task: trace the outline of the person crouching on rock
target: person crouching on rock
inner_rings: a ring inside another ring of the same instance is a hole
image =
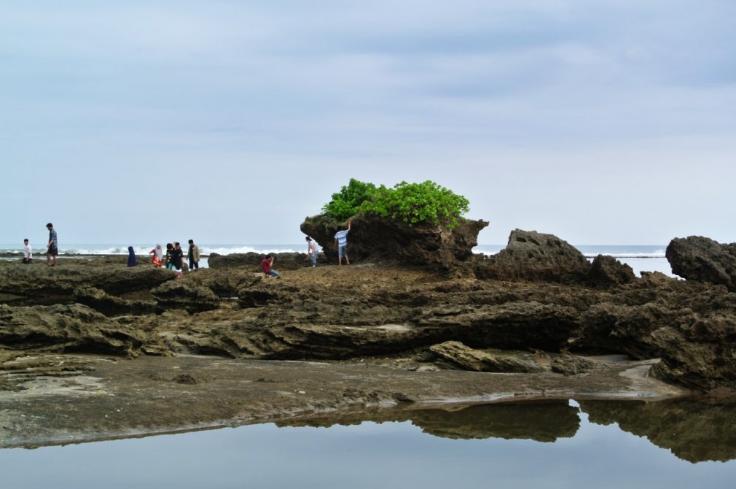
[[[318,250],[318,246],[315,240],[310,237],[312,236],[306,236],[307,246],[307,253],[311,261],[313,267],[317,267],[317,261],[319,252]]]
[[[150,251],[148,255],[151,255],[151,261],[154,267],[158,268],[162,267],[163,253],[162,248],[160,244],[156,244],[155,248]]]
[[[266,277],[280,278],[280,274],[272,268],[274,261],[274,257],[271,255],[267,255],[262,259],[261,264],[262,270]]]
[[[174,248],[172,243],[167,243],[166,246],[165,265],[166,269],[171,270],[173,270],[174,266],[173,259],[173,252]]]
[[[23,257],[22,262],[25,264],[31,264],[32,262],[32,249],[28,239],[27,238],[23,240],[24,244],[23,251]]]
[[[338,250],[338,265],[342,265],[342,258],[344,257],[347,265],[350,265],[349,259],[347,253],[347,236],[351,229],[351,222],[349,219],[347,222],[347,229],[338,231],[334,236],[335,240]]]
[[[137,266],[138,262],[137,263],[137,258],[133,247],[129,245],[128,250],[128,258],[127,265],[128,267],[132,267]]]

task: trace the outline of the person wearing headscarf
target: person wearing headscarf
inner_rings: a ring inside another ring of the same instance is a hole
[[[128,248],[128,259],[127,266],[129,267],[133,267],[137,265],[137,258],[135,254],[134,248],[130,245]]]
[[[150,251],[148,255],[151,255],[151,261],[154,267],[158,268],[163,265],[163,250],[161,244],[156,244],[155,248]]]

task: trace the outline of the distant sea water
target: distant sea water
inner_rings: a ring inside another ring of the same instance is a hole
[[[576,246],[590,261],[599,254],[610,255],[631,266],[637,275],[644,271],[656,271],[672,275],[671,268],[665,257],[665,245],[580,245]],[[306,244],[200,244],[201,253],[207,255],[214,253],[222,255],[247,252],[264,253],[306,252]],[[129,245],[109,244],[71,244],[65,245],[62,241],[59,255],[65,256],[92,255],[127,255]],[[18,245],[6,244],[0,244],[0,256],[9,259],[22,254],[22,247]],[[498,253],[506,245],[491,245],[486,244],[475,247],[474,252],[490,255]],[[137,255],[141,257],[147,256],[149,252],[156,244],[132,244]],[[43,258],[44,249],[33,249],[37,258]],[[186,243],[182,244],[186,252]]]

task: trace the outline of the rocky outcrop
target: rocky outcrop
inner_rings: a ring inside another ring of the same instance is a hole
[[[731,290],[736,292],[736,243],[728,244],[721,244],[711,239],[697,236],[673,239],[667,247],[666,256],[675,274],[689,280],[700,281],[727,286]]]
[[[466,370],[492,372],[502,372],[529,373],[540,372],[545,370],[537,361],[534,355],[526,352],[493,350],[489,349],[481,350],[468,347],[460,342],[454,341],[449,341],[430,347],[430,351],[440,358]]]
[[[263,274],[246,269],[237,268],[231,269],[216,269],[201,269],[196,273],[187,274],[183,279],[188,283],[208,288],[220,298],[236,298],[240,290],[250,287],[260,282],[263,278]]]
[[[149,290],[176,277],[175,273],[168,270],[146,266],[128,268],[120,265],[94,265],[81,262],[77,263],[62,262],[56,268],[39,265],[6,264],[0,267],[0,302],[12,304],[48,304],[71,303],[75,301],[75,290],[79,287],[90,287],[101,290],[109,294],[118,295]]]
[[[202,270],[152,288],[118,294],[83,284],[68,277],[92,277],[110,265],[94,266],[73,276],[76,265],[61,274],[66,305],[5,308],[0,320],[0,349],[115,352],[192,353],[266,359],[345,359],[371,357],[402,356],[425,362],[428,348],[448,342],[457,347],[436,365],[487,370],[492,362],[500,363],[498,350],[513,350],[553,359],[552,370],[569,375],[586,374],[589,364],[566,356],[605,353],[625,354],[637,360],[661,359],[651,372],[664,380],[701,391],[736,389],[736,294],[719,285],[671,279],[659,274],[647,274],[633,282],[591,288],[587,271],[579,283],[522,280],[514,281],[479,280],[468,276],[450,279],[429,269],[387,266],[337,267],[293,270],[280,280],[268,280],[246,269]],[[155,301],[157,313],[133,317],[131,307],[138,302],[150,303]],[[71,302],[84,302],[111,317]]]
[[[219,306],[220,300],[216,294],[211,289],[193,284],[182,280],[178,280],[163,284],[152,291],[152,293],[162,308],[173,309],[183,309],[189,312],[200,312],[215,309]]]
[[[61,352],[99,353],[131,356],[138,354],[149,338],[137,328],[120,324],[85,306],[76,304],[72,305],[38,306],[32,307],[13,307],[0,304],[0,344],[12,350],[27,350]]]
[[[157,309],[155,301],[133,300],[129,300],[109,294],[103,290],[87,286],[83,286],[74,289],[74,298],[75,302],[85,305],[108,316],[125,315],[127,314],[138,315],[155,313]]]
[[[590,283],[596,286],[611,287],[627,284],[637,280],[633,270],[629,265],[623,264],[611,256],[601,255],[597,255],[593,261],[589,273],[589,279]]]
[[[254,253],[240,253],[225,255],[211,254],[208,260],[209,266],[214,269],[224,269],[241,268],[256,272],[261,272],[261,261],[266,254]],[[306,253],[273,253],[274,261],[273,267],[277,270],[294,270],[312,265]],[[324,263],[324,257],[321,257],[320,262]]]
[[[584,282],[590,272],[590,264],[581,252],[565,241],[551,234],[544,234],[533,231],[517,230],[511,232],[506,248],[495,255],[486,258],[476,264],[476,275],[480,278],[487,279],[508,280],[552,281],[569,283],[574,282]]]
[[[460,219],[456,227],[425,225],[409,225],[405,223],[366,215],[357,215],[352,220],[352,226],[348,239],[348,254],[351,260],[426,266],[446,270],[463,264],[472,258],[472,250],[477,244],[478,233],[489,224],[485,221]],[[302,232],[312,237],[319,243],[328,259],[333,260],[338,259],[334,236],[337,231],[346,228],[345,224],[323,215],[306,218],[300,227]]]

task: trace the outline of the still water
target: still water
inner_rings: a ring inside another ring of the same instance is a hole
[[[657,403],[570,402],[477,406],[451,412],[431,410],[297,421],[284,425],[266,424],[229,429],[58,447],[0,450],[0,475],[3,488],[91,489],[96,488],[284,488],[288,487],[341,488],[478,488],[501,487],[526,488],[733,488],[736,481],[736,450],[735,403],[681,401]]]

